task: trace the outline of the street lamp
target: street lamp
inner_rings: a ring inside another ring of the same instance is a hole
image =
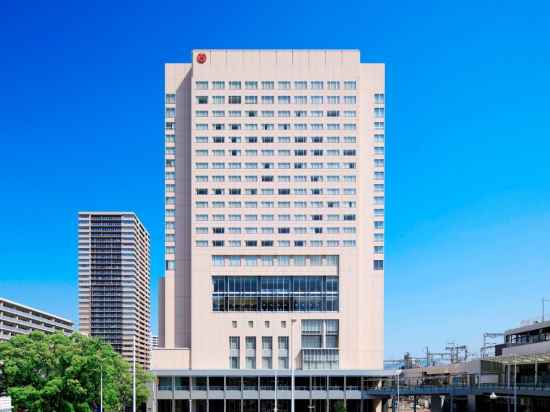
[[[290,356],[291,378],[291,412],[295,412],[294,397],[294,366],[293,345],[293,326],[296,321],[296,319],[291,319],[290,330]]]
[[[100,367],[100,412],[103,412],[103,360],[101,360]]]
[[[517,412],[517,359],[514,358],[514,412]]]
[[[132,404],[132,412],[136,412],[136,348],[135,335],[134,333],[133,340],[133,349],[132,370],[132,387],[133,391]]]

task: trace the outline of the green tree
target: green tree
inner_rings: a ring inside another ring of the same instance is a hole
[[[5,342],[0,343],[0,359],[3,363],[2,370],[5,388],[12,399],[15,409],[26,409],[32,412],[90,412],[94,404],[98,406],[100,398],[100,376],[103,375],[103,402],[105,411],[121,411],[132,401],[132,377],[130,364],[113,350],[111,346],[98,339],[87,337],[76,333],[70,336],[59,334],[46,335],[38,332],[34,332],[29,335],[16,336]],[[152,378],[138,366],[136,373],[136,394],[138,403],[146,401],[148,393],[147,384]]]
[[[337,401],[335,405],[335,412],[347,412],[347,410],[343,401]]]

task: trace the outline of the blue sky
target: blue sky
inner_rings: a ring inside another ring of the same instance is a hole
[[[156,325],[156,284],[163,267],[163,63],[189,61],[192,48],[359,48],[364,62],[385,62],[387,75],[386,359],[400,357],[404,351],[421,352],[426,345],[438,351],[449,341],[468,344],[477,352],[483,331],[499,331],[540,314],[540,297],[550,297],[549,277],[550,189],[549,135],[550,5],[540,0],[521,6],[509,1],[443,2],[387,2],[366,0],[353,2],[191,2],[59,2],[9,2],[0,10],[0,170],[1,180],[0,295],[77,319],[77,269],[76,242],[78,210],[120,209],[136,211],[152,234],[154,329]]]

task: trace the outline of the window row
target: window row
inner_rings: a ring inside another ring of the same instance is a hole
[[[248,110],[244,111],[238,110],[231,110],[227,111],[223,110],[213,110],[209,112],[208,110],[195,110],[195,117],[208,117],[209,115],[213,117],[248,117],[252,118],[256,117],[273,118],[277,113],[277,117],[285,117],[283,118],[298,117],[300,118],[309,117],[317,118],[326,116],[327,117],[356,117],[358,113],[354,110],[347,110],[341,111],[335,110],[325,111],[321,110],[309,111],[300,110],[294,111],[282,111],[264,110],[260,111],[254,110]],[[165,114],[167,118],[174,118],[176,113],[174,108],[167,108]]]
[[[338,123],[329,123],[325,124],[321,123],[293,123],[295,124],[286,123],[282,124],[266,123],[259,124],[255,123],[249,123],[243,124],[237,123],[231,124],[217,123],[213,123],[210,125],[207,123],[195,123],[195,129],[200,131],[209,130],[209,126],[213,130],[221,131],[222,130],[231,130],[235,131],[242,130],[246,130],[250,131],[257,130],[319,130],[357,130],[357,125],[354,123],[346,123],[342,124]],[[167,128],[172,128],[168,125],[171,122],[167,122]],[[375,123],[375,128],[380,128],[376,125]]]
[[[337,267],[339,260],[338,255],[262,255],[258,256],[254,255],[212,255],[212,265],[217,267],[232,266],[297,266],[301,267],[306,266],[326,266]]]
[[[307,90],[308,88],[312,90],[322,90],[326,88],[328,90],[340,90],[341,86],[346,90],[357,90],[357,82],[354,80],[341,81],[337,80],[323,81],[319,80],[311,81],[302,80],[296,81],[272,81],[274,80],[259,81],[254,80],[242,81],[238,80],[228,81],[219,80],[215,81],[200,80],[202,81],[195,81],[195,89],[200,90],[207,90],[210,88],[216,90],[222,90],[226,88],[233,90],[240,90],[243,88],[249,90],[257,90],[261,88],[263,90],[273,90],[277,87],[278,90],[289,90],[292,88],[296,90]]]
[[[275,191],[275,189],[267,188],[260,189],[254,188],[247,188],[243,189],[239,188],[214,188],[210,189],[206,188],[197,188],[195,191],[196,195],[245,195],[249,196],[258,195],[258,194],[271,196],[276,194],[279,195],[310,195],[314,196],[319,195],[338,195],[342,194],[347,195],[356,195],[356,188],[346,188],[342,190],[338,188],[329,188],[325,189],[319,188],[313,188],[309,189],[303,188],[280,188]],[[375,191],[383,191],[385,185],[381,184],[374,184]],[[174,185],[166,185],[168,192],[172,191],[170,186],[176,186]],[[311,180],[315,182],[319,180]]]
[[[206,136],[195,136],[195,143],[239,143],[243,142],[248,143],[299,143],[356,143],[357,139],[356,136],[296,136],[292,137],[286,136],[262,136],[264,137],[250,136],[243,137],[237,136],[214,136],[210,137]],[[375,141],[382,142],[384,141],[384,135],[375,135]]]
[[[241,156],[289,156],[357,156],[357,149],[325,149],[312,149],[308,150],[304,149],[295,149],[291,150],[287,149],[281,149],[277,150],[269,149],[264,149],[260,150],[254,149],[248,149],[244,150],[238,149],[195,149],[195,156],[230,156],[234,157]],[[375,147],[375,153],[377,150],[380,154],[384,154],[384,147]]]
[[[194,180],[198,183],[211,181],[214,182],[225,182],[226,180],[230,182],[239,182],[244,181],[250,183],[261,181],[273,182],[273,179],[262,180],[262,176],[252,175],[241,176],[239,175],[230,175],[226,177],[225,175],[215,175],[211,176],[205,175],[196,175]],[[312,175],[308,176],[302,175],[294,175],[292,178],[293,182],[302,183],[309,182],[316,183],[320,182],[337,183],[341,181],[348,183],[352,183],[356,182],[356,176],[354,175],[341,176],[333,175]],[[278,175],[276,181],[282,183],[289,183],[291,182],[291,176],[287,175]],[[379,180],[384,178],[384,172],[375,172],[375,179]],[[167,172],[166,177],[168,179],[175,179],[175,174],[174,176],[167,174],[172,172]],[[327,189],[329,194],[331,189]],[[269,178],[269,175],[264,177]]]
[[[373,196],[373,203],[376,205],[384,205],[384,196]],[[166,205],[176,205],[176,196],[166,196]],[[339,215],[327,215],[327,220],[331,221],[340,220]],[[196,215],[195,218],[199,221],[203,221],[208,220],[208,215],[204,215]],[[257,220],[257,215],[245,215],[245,220]],[[278,203],[277,207],[285,208],[290,206],[287,202],[283,202],[279,204]],[[212,215],[215,221],[217,218],[223,220],[223,215]],[[251,204],[249,206],[245,205],[245,207],[256,207]],[[228,216],[235,216],[236,220],[238,215],[230,215]],[[306,216],[304,215],[293,215],[296,216]],[[324,220],[320,218],[314,220]],[[311,215],[314,216],[320,216],[318,215]],[[167,210],[173,210],[168,208]],[[346,220],[351,220],[349,219],[343,219]],[[256,218],[252,217],[256,216]],[[306,220],[305,218],[302,220]]]
[[[354,201],[326,201],[328,202],[320,201],[312,201],[308,202],[304,201],[292,201],[294,202],[286,201],[263,201],[259,202],[253,201],[231,201],[227,202],[223,201],[214,201],[210,202],[206,201],[198,201],[193,205],[197,208],[226,208],[224,207],[233,208],[282,208],[305,208],[309,207],[314,208],[355,208],[358,204]]]
[[[292,228],[288,227],[263,227],[259,228],[255,227],[247,227],[243,228],[239,227],[214,227],[210,232],[214,234],[255,234],[259,233],[266,234],[272,234],[276,233],[281,234],[288,234],[292,233],[297,234],[307,234],[308,232],[312,234],[337,234],[341,232],[348,234],[356,234],[356,227],[310,227],[309,230],[305,227],[296,227]],[[195,234],[209,234],[211,229],[207,227],[195,227]],[[167,229],[171,229],[173,226],[167,226]]]
[[[384,232],[374,232],[373,235],[373,241],[377,243],[384,241]],[[228,240],[227,245],[229,247],[241,247],[242,243],[240,240]],[[167,233],[165,236],[165,240],[167,244],[175,242],[175,233]],[[277,246],[282,247],[290,247],[290,241],[286,240],[277,240]],[[175,247],[169,244],[166,248],[166,254],[175,254]],[[316,240],[310,241],[310,246],[322,246],[324,242]],[[199,247],[208,247],[208,242],[199,241]],[[339,246],[339,241],[326,241],[331,242],[330,245],[335,246]],[[376,246],[374,252],[379,254],[383,252],[383,248],[376,249]],[[383,262],[382,265],[382,270],[383,268]]]
[[[213,310],[219,311],[338,311],[339,283],[337,276],[291,276],[213,276],[212,294]]]
[[[239,240],[230,240],[226,241],[222,240],[215,240],[211,241],[205,240],[195,240],[195,246],[198,247],[256,247],[304,247],[308,246],[311,247],[341,247],[339,246],[348,247],[356,247],[356,240],[345,240],[341,241],[337,240],[326,240],[328,241],[314,240],[309,241],[301,240],[296,240],[292,241],[280,240],[276,242],[272,240],[263,240],[259,241],[255,240],[246,240],[242,242]]]
[[[337,214],[324,215],[320,214],[307,215],[305,214],[293,214],[292,219],[295,221],[321,221],[325,220],[330,221],[356,221],[356,214],[346,214],[341,216]],[[241,221],[241,219],[245,221],[258,221],[259,219],[272,220],[270,215],[245,214],[244,216],[237,214],[231,214],[227,215],[227,221]],[[209,220],[209,214],[195,214],[195,220],[204,222]],[[213,214],[211,217],[213,221],[225,221],[225,215],[221,214]],[[285,215],[278,215],[278,219],[281,221],[289,221],[291,220],[291,215],[287,214]]]
[[[261,369],[273,369],[273,336],[261,336],[261,358],[262,362]],[[241,369],[241,347],[240,336],[229,336],[229,368],[234,369]],[[278,369],[289,369],[289,336],[278,336],[277,341]],[[256,336],[245,336],[245,369],[256,369]],[[227,385],[229,388],[232,380],[228,377]],[[238,387],[242,388],[240,382]]]
[[[195,97],[195,103],[199,105],[208,104],[273,104],[309,104],[338,104],[353,105],[357,104],[357,96],[325,96],[321,95],[313,96],[280,96],[265,96],[247,95],[243,96],[239,95],[231,95],[227,96],[221,95],[217,96],[199,95]]]
[[[342,163],[336,162],[330,162],[326,163],[318,162],[307,163],[303,162],[280,162],[276,164],[268,162],[261,163],[253,162],[248,162],[244,163],[238,162],[229,162],[231,163],[217,162],[210,163],[204,162],[196,162],[194,165],[195,169],[243,169],[283,169],[344,169],[356,169],[356,162],[346,162]],[[380,160],[375,158],[375,166],[378,166],[376,160]]]

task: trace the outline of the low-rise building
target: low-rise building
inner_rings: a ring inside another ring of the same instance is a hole
[[[28,334],[34,331],[38,331],[46,333],[63,333],[67,335],[71,334],[74,330],[72,321],[46,312],[35,308],[31,307],[0,297],[0,340],[7,340],[14,336],[24,334]]]

